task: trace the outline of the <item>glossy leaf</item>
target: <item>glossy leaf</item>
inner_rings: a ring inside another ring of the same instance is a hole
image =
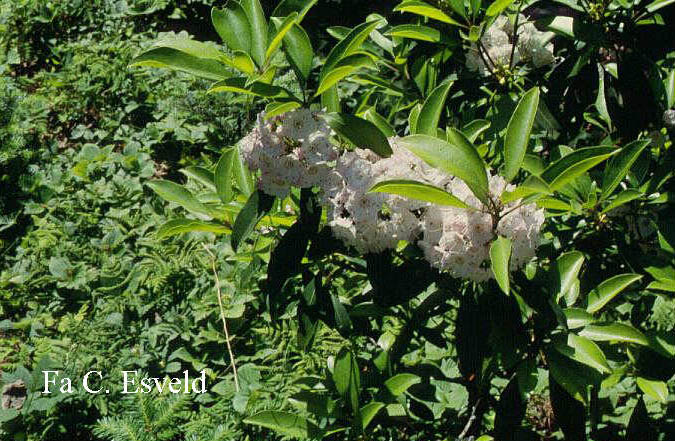
[[[499,286],[505,294],[509,295],[510,291],[509,277],[510,275],[509,266],[512,249],[512,244],[510,239],[500,236],[492,242],[490,249],[490,258],[492,271]]]
[[[575,329],[580,328],[592,323],[594,320],[593,316],[585,310],[580,308],[565,308],[563,312],[567,320],[567,327],[570,329]]]
[[[222,92],[232,92],[255,96],[280,100],[293,100],[298,101],[287,90],[281,87],[272,85],[257,81],[249,84],[246,78],[231,78],[215,83],[208,91],[209,93]]]
[[[233,181],[232,177],[232,173],[235,156],[238,154],[237,150],[233,148],[229,148],[223,153],[216,166],[214,177],[217,194],[223,203],[228,203],[233,199],[232,185]]]
[[[577,251],[572,251],[561,255],[557,260],[555,266],[555,273],[557,277],[558,298],[562,297],[567,293],[578,278],[579,273],[584,262],[584,258],[583,254]]]
[[[265,194],[258,190],[252,193],[249,197],[246,203],[239,213],[232,228],[231,243],[233,250],[237,250],[240,245],[251,233],[260,220],[271,208],[274,198]]]
[[[268,40],[268,31],[267,22],[265,17],[259,0],[241,0],[240,4],[246,14],[249,24],[251,39],[251,45],[250,54],[259,67],[263,66],[265,62],[265,56]]]
[[[515,177],[520,169],[526,153],[539,102],[539,89],[535,87],[526,92],[519,102],[508,124],[504,144],[504,148],[505,166],[503,174],[506,180],[511,181]]]
[[[624,274],[614,276],[602,282],[589,294],[587,310],[590,313],[594,313],[598,311],[622,291],[631,284],[641,279],[643,277],[638,274]]]
[[[667,385],[663,381],[653,380],[647,379],[642,377],[638,377],[636,381],[637,385],[642,392],[646,395],[665,404],[667,403],[668,395],[669,394]]]
[[[275,8],[272,14],[273,17],[284,17],[294,12],[298,14],[297,22],[299,23],[302,21],[309,10],[316,4],[318,0],[281,0]]]
[[[206,168],[197,166],[190,166],[180,170],[184,175],[200,183],[208,188],[209,190],[214,191],[216,190],[214,179],[214,173]]]
[[[562,342],[556,342],[555,347],[558,351],[574,360],[591,367],[602,373],[610,373],[611,371],[604,354],[597,344],[587,338],[579,336],[573,333],[568,333],[566,343]]]
[[[607,213],[618,207],[644,196],[644,193],[636,190],[625,190],[617,195],[601,212],[603,214]]]
[[[554,163],[544,170],[541,176],[549,185],[552,191],[558,190],[584,173],[595,166],[618,152],[619,151],[611,147],[589,147],[577,150],[565,156]]]
[[[360,371],[354,354],[348,348],[343,348],[336,357],[335,364],[333,370],[333,380],[339,394],[347,398],[353,410],[359,410],[358,399],[360,392]]]
[[[253,179],[249,170],[244,164],[239,151],[239,146],[236,147],[237,153],[233,159],[233,174],[238,190],[245,195],[248,196],[252,193],[253,189]]]
[[[204,216],[210,217],[210,210],[203,204],[189,191],[182,186],[171,181],[163,180],[155,180],[147,183],[150,188],[161,197],[166,200],[177,204],[186,209],[187,211]]]
[[[379,411],[385,407],[384,403],[378,402],[371,402],[361,408],[360,415],[361,413],[361,427],[364,429],[368,427],[368,426],[379,412]]]
[[[182,218],[169,220],[159,227],[156,233],[156,237],[160,240],[169,237],[181,234],[193,232],[206,232],[218,234],[226,234],[230,232],[230,229],[223,225],[211,222]]]
[[[373,20],[357,26],[352,30],[332,49],[327,57],[320,75],[320,81],[322,81],[325,75],[329,72],[344,58],[357,52],[370,33],[382,22],[379,20]]]
[[[392,153],[391,147],[386,137],[375,124],[362,118],[352,115],[341,113],[328,113],[323,116],[330,127],[341,136],[354,145],[360,148],[366,148],[371,150],[383,158],[389,157]]]
[[[644,334],[632,326],[620,323],[614,323],[607,325],[589,325],[580,331],[579,335],[583,336],[595,341],[606,341],[615,342],[632,343],[647,346],[649,345],[649,341]]]
[[[224,9],[213,8],[211,14],[212,22],[215,29],[227,47],[233,51],[239,50],[248,54],[251,49],[251,34],[249,21],[245,11],[238,2],[228,2]]]
[[[405,180],[390,180],[379,182],[372,187],[368,192],[377,192],[394,194],[409,198],[446,206],[451,206],[468,209],[472,208],[456,197],[442,189],[431,185],[411,180]]]
[[[388,137],[392,137],[396,136],[396,132],[389,122],[374,109],[376,108],[370,108],[363,113],[362,117],[377,126],[384,135]]]
[[[391,29],[386,32],[386,35],[392,37],[405,38],[436,43],[441,42],[442,36],[441,32],[437,29],[422,25],[408,24],[393,26]]]
[[[286,35],[296,23],[298,15],[295,11],[282,20],[274,17],[271,20],[276,27],[276,33],[268,45],[265,55],[266,62],[268,62],[280,47]]]
[[[288,61],[302,82],[306,82],[311,72],[314,54],[311,42],[305,30],[295,22],[283,38],[283,48],[287,56]]]
[[[491,4],[486,11],[486,15],[490,17],[499,15],[512,4],[515,0],[495,0]]]
[[[461,130],[472,143],[476,141],[480,135],[484,132],[491,126],[491,122],[487,120],[482,119],[478,119],[472,121],[464,126]]]
[[[221,80],[230,77],[231,75],[224,65],[218,61],[208,58],[199,58],[176,49],[167,47],[159,47],[150,50],[135,58],[130,64],[131,67],[136,66],[147,67],[166,68],[187,73],[211,80]]]
[[[412,386],[421,382],[421,378],[416,375],[407,373],[403,373],[394,376],[385,381],[384,385],[392,395],[396,397],[404,393]]]
[[[633,141],[621,149],[608,163],[604,172],[602,188],[602,199],[607,198],[616,188],[626,176],[633,164],[642,152],[649,144],[650,139]]]
[[[424,2],[415,0],[408,0],[404,1],[394,8],[394,11],[407,12],[412,13],[445,23],[463,26],[463,25],[445,13],[443,11]]]
[[[370,55],[360,53],[356,53],[344,58],[334,65],[330,70],[322,72],[322,77],[316,92],[314,96],[319,96],[327,90],[335,85],[341,80],[362,68],[368,68],[375,69],[375,66]]]
[[[263,411],[245,419],[243,423],[263,427],[274,431],[282,435],[297,438],[304,439],[315,438],[321,435],[321,432],[316,425],[304,417],[286,412],[278,411]]]
[[[416,122],[416,129],[415,133],[426,135],[435,136],[444,107],[446,99],[453,82],[451,81],[447,81],[436,87],[425,101],[421,109]]]
[[[506,204],[517,200],[526,198],[537,195],[548,195],[552,194],[548,184],[540,178],[535,175],[531,175],[519,186],[512,191],[504,191],[501,196],[501,201]]]
[[[400,145],[406,148],[419,157],[431,166],[463,180],[482,203],[488,204],[488,183],[485,165],[475,149],[461,145],[457,146],[440,139],[425,135],[414,135],[403,138],[399,141]]]

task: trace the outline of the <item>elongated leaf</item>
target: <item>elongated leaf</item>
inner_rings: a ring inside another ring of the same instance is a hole
[[[385,386],[389,391],[392,395],[396,397],[404,393],[412,386],[421,382],[421,378],[417,375],[406,373],[402,373],[394,376],[385,381]]]
[[[216,31],[229,49],[233,51],[238,50],[246,53],[250,53],[252,36],[251,37],[250,24],[245,11],[238,2],[228,2],[224,9],[213,8],[211,14],[212,22]]]
[[[192,213],[210,217],[210,212],[207,206],[203,204],[189,191],[182,186],[171,181],[163,180],[156,180],[146,183],[150,188],[161,197],[166,200],[177,204],[184,208],[188,211]]]
[[[354,411],[359,410],[358,403],[358,399],[360,392],[360,372],[355,355],[348,348],[343,348],[336,358],[333,373],[333,379],[338,393],[348,399]]]
[[[673,108],[675,105],[675,68],[670,70],[670,71],[665,81],[666,99],[668,108]]]
[[[361,46],[368,36],[381,22],[380,20],[373,20],[357,26],[352,30],[332,49],[327,57],[319,79],[322,80],[325,75],[332,70],[339,61],[346,57],[355,53]]]
[[[330,127],[356,147],[369,149],[384,158],[389,157],[392,153],[391,147],[386,137],[375,124],[356,116],[342,113],[329,113],[323,116]]]
[[[517,200],[527,198],[536,195],[548,195],[552,194],[548,184],[540,178],[534,175],[531,175],[519,186],[511,192],[507,191],[504,191],[501,196],[502,202],[506,204]]]
[[[366,429],[367,427],[379,412],[385,406],[384,403],[378,402],[371,402],[361,408],[361,425],[363,429]]]
[[[298,13],[297,23],[300,23],[304,18],[308,11],[316,4],[318,0],[281,0],[275,8],[272,14],[273,17],[284,17],[294,12]]]
[[[216,189],[219,197],[223,203],[228,203],[233,199],[232,186],[232,173],[235,156],[239,152],[233,148],[228,148],[222,155],[217,164],[214,175]]]
[[[675,0],[657,0],[647,5],[647,10],[651,13],[658,11],[658,10],[675,3]]]
[[[662,381],[654,380],[650,380],[642,377],[638,377],[636,382],[638,386],[642,392],[654,399],[659,401],[663,403],[667,403],[668,393],[668,388],[666,384]]]
[[[190,166],[180,170],[184,175],[200,183],[208,188],[209,190],[214,191],[216,190],[214,179],[214,174],[209,170],[203,167],[195,166]]]
[[[248,19],[251,38],[251,47],[250,54],[259,67],[262,67],[265,61],[265,56],[268,40],[268,32],[267,23],[261,6],[259,0],[241,0],[240,4]]]
[[[602,373],[610,373],[611,371],[604,354],[597,344],[586,338],[577,335],[573,333],[568,333],[566,344],[563,340],[558,342],[554,345],[558,351],[574,360],[591,367]]]
[[[299,101],[294,97],[285,89],[279,86],[272,85],[257,81],[249,84],[246,78],[228,78],[228,79],[215,83],[208,91],[209,93],[220,92],[232,92],[280,100],[290,100]]]
[[[314,96],[319,96],[320,95],[346,77],[354,73],[358,70],[365,67],[375,69],[375,65],[369,55],[356,53],[342,59],[329,70],[324,72],[317,90]]]
[[[378,127],[383,134],[388,137],[392,137],[396,135],[396,133],[394,129],[385,118],[378,113],[374,108],[370,108],[363,113],[362,117],[367,120],[371,122]]]
[[[649,345],[649,341],[646,336],[632,326],[620,323],[615,323],[608,325],[589,325],[580,331],[579,335],[583,336],[595,341],[605,341],[631,343],[647,346]]]
[[[616,208],[627,203],[640,198],[644,196],[644,193],[636,190],[625,190],[617,195],[602,211],[601,213],[607,213]]]
[[[219,224],[191,219],[180,218],[182,219],[173,219],[165,223],[159,227],[156,233],[156,237],[160,240],[172,236],[192,232],[208,232],[218,234],[225,234],[230,233],[231,230],[226,226]]]
[[[404,1],[394,8],[394,11],[407,12],[412,13],[433,19],[445,23],[463,26],[463,25],[445,13],[441,10],[421,1],[413,0]]]
[[[450,89],[453,83],[452,81],[447,81],[435,88],[431,93],[422,106],[416,125],[416,133],[426,135],[435,136],[438,128],[439,121],[443,111],[445,102]]]
[[[641,279],[643,277],[638,274],[624,274],[615,276],[602,282],[589,294],[587,310],[590,313],[594,313],[598,311],[629,285]]]
[[[572,251],[561,255],[557,260],[555,266],[555,273],[557,277],[557,281],[558,291],[557,298],[563,297],[570,290],[572,286],[578,279],[578,275],[584,262],[584,258],[583,254],[577,251]]]
[[[492,242],[490,249],[490,253],[491,267],[499,286],[505,294],[509,295],[510,291],[509,277],[510,275],[509,266],[512,248],[512,244],[510,239],[501,236]]]
[[[236,69],[248,75],[254,75],[255,71],[255,65],[253,61],[250,56],[246,53],[242,51],[234,51],[232,58],[226,57],[222,58],[223,62]]]
[[[392,37],[405,38],[436,43],[440,42],[442,38],[441,32],[437,29],[422,25],[408,24],[393,26],[391,29],[386,32],[386,35]]]
[[[240,150],[236,145],[237,153],[233,159],[233,175],[238,188],[240,192],[247,196],[251,194],[253,190],[253,179],[250,172],[246,166],[245,166],[241,157]]]
[[[535,87],[526,92],[519,102],[508,124],[504,144],[504,148],[505,166],[503,174],[506,180],[511,181],[516,176],[522,165],[526,152],[537,111],[539,100],[539,89]]]
[[[567,320],[567,327],[570,329],[575,329],[580,328],[592,323],[594,320],[593,316],[585,310],[580,308],[565,308],[563,312]]]
[[[269,119],[295,109],[301,107],[300,103],[293,101],[286,102],[272,102],[267,105],[265,109],[265,119]]]
[[[233,226],[231,238],[231,243],[233,250],[237,250],[242,241],[248,237],[262,217],[271,209],[274,198],[258,190],[252,193],[244,206],[239,213]]]
[[[566,391],[569,396],[582,403],[586,404],[588,397],[587,389],[590,384],[593,384],[593,379],[589,378],[580,368],[585,368],[585,366],[562,355],[556,350],[551,349],[546,352],[546,357],[549,368],[549,381],[554,380],[557,385]],[[551,398],[554,399],[555,388],[551,387]]]
[[[442,189],[431,185],[411,180],[388,180],[375,184],[368,192],[377,192],[394,194],[413,199],[434,203],[439,205],[452,206],[468,209],[472,208],[456,197]]]
[[[472,121],[464,126],[461,130],[472,143],[476,141],[481,134],[491,126],[491,122],[487,120],[482,119],[478,119]]]
[[[460,145],[453,145],[444,140],[425,135],[413,135],[401,139],[399,143],[433,167],[446,172],[463,180],[480,201],[488,205],[488,183],[485,165],[475,149]]]
[[[650,139],[638,140],[630,143],[621,149],[608,163],[604,172],[601,198],[604,199],[610,195],[627,175],[631,167],[645,148],[650,144]]]
[[[554,163],[544,170],[541,176],[549,185],[552,191],[558,190],[601,162],[605,160],[619,151],[611,147],[589,147],[577,150],[565,156]]]
[[[208,58],[199,58],[176,49],[167,47],[159,47],[148,51],[135,58],[130,64],[131,67],[136,66],[147,67],[166,68],[187,73],[211,80],[222,80],[231,76],[224,65],[218,61]]]
[[[496,16],[500,14],[512,4],[514,0],[495,0],[488,8],[486,11],[486,15],[491,17]]]
[[[408,118],[409,129],[411,134],[417,134],[417,124],[422,107],[422,104],[416,104],[410,111]]]
[[[268,62],[280,47],[286,35],[296,22],[298,15],[295,11],[282,20],[273,16],[272,21],[276,27],[276,33],[268,45],[265,55],[266,62]]]
[[[282,435],[297,438],[304,439],[315,438],[321,436],[321,432],[317,426],[307,419],[298,415],[280,411],[263,411],[248,418],[244,419],[244,423],[258,426],[270,429]]]
[[[283,38],[283,48],[289,62],[292,67],[302,82],[306,82],[312,69],[313,58],[314,54],[311,42],[305,30],[295,22]]]

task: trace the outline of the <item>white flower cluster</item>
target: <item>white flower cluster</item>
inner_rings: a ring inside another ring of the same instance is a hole
[[[526,62],[536,68],[549,64],[554,61],[553,44],[548,42],[547,33],[538,31],[534,25],[525,18],[521,13],[518,18],[518,36],[515,48],[512,43],[515,39],[513,23],[505,16],[498,17],[492,25],[486,31],[480,41],[485,51],[482,55],[477,44],[472,43],[466,57],[466,63],[469,70],[477,71],[482,75],[489,75],[492,70],[502,70],[516,64],[521,61]]]
[[[327,220],[335,237],[362,253],[376,253],[395,248],[400,240],[417,242],[432,265],[457,277],[481,281],[492,277],[488,262],[490,244],[497,234],[510,238],[513,244],[511,268],[516,270],[534,256],[544,216],[533,204],[520,206],[520,200],[499,207],[498,224],[493,219],[494,207],[485,207],[462,181],[431,167],[399,144],[398,138],[389,138],[393,153],[389,158],[381,158],[370,150],[358,149],[339,155],[330,142],[331,130],[315,111],[297,110],[267,121],[259,115],[257,127],[242,141],[241,148],[245,161],[251,169],[261,171],[259,188],[269,194],[285,198],[290,187],[320,187],[322,203],[328,209]],[[439,206],[390,194],[368,192],[376,183],[396,179],[414,180],[443,188],[476,209],[472,210]],[[500,177],[490,177],[490,198],[497,204],[502,193],[513,188]]]
[[[263,113],[258,115],[256,127],[241,141],[240,146],[243,158],[250,170],[260,170],[261,175],[257,186],[265,193],[283,198],[287,196],[291,187],[304,188],[315,186],[325,186],[324,182],[330,174],[332,168],[329,163],[338,159],[338,151],[330,140],[331,130],[318,114],[307,109],[298,109],[266,120]]]
[[[477,210],[470,210],[453,207],[442,207],[434,206],[427,210],[422,219],[423,238],[418,243],[428,261],[436,268],[447,271],[455,277],[466,278],[478,281],[483,281],[493,276],[488,264],[490,244],[497,234],[512,240],[511,270],[518,269],[534,256],[539,239],[539,233],[544,220],[544,213],[533,204],[520,205],[520,200],[501,206],[499,199],[503,191],[513,191],[514,185],[508,185],[504,179],[495,175],[489,179],[490,198],[498,206],[499,216],[493,217],[491,207],[486,207],[474,196],[466,184],[458,178],[454,178],[447,189],[454,195]]]

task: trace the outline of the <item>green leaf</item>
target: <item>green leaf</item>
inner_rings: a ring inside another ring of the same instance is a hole
[[[289,62],[292,67],[302,82],[306,82],[311,72],[314,54],[311,42],[305,30],[295,22],[283,38],[283,48]]]
[[[187,73],[211,80],[221,80],[232,76],[221,62],[208,58],[199,58],[179,50],[168,47],[159,47],[150,50],[137,57],[130,63],[130,67],[138,66],[147,67],[166,68]]]
[[[201,221],[192,219],[181,218],[179,219],[173,219],[165,223],[159,227],[156,233],[156,237],[160,240],[172,236],[185,233],[194,232],[208,232],[218,234],[225,234],[230,233],[230,229],[223,225],[210,222]]]
[[[579,335],[583,336],[595,341],[602,341],[619,342],[639,344],[645,346],[649,346],[649,341],[646,336],[632,326],[620,323],[614,323],[607,325],[589,325],[580,331]]]
[[[505,294],[509,295],[510,291],[509,278],[509,264],[512,248],[512,244],[510,239],[501,236],[492,242],[490,249],[490,258],[492,271],[499,286]]]
[[[253,185],[252,181],[253,179],[249,170],[244,164],[239,152],[239,148],[240,147],[236,146],[237,153],[233,159],[233,175],[238,188],[240,192],[247,196],[251,194],[253,190]]]
[[[384,409],[384,404],[380,402],[371,402],[361,408],[361,425],[363,429],[367,428],[367,427],[383,407]]]
[[[411,134],[418,134],[417,128],[417,124],[422,107],[422,104],[416,104],[410,111],[408,118],[409,129]]]
[[[208,93],[221,92],[233,92],[273,99],[282,100],[290,100],[299,101],[294,97],[287,90],[281,87],[272,85],[257,81],[249,84],[246,78],[228,78],[228,79],[215,83],[208,91]]]
[[[665,404],[667,403],[668,393],[668,388],[666,384],[662,381],[654,380],[650,380],[642,377],[638,377],[636,381],[638,386],[642,392],[648,396]]]
[[[251,38],[251,47],[250,54],[259,67],[263,66],[265,62],[265,55],[268,39],[268,34],[267,23],[261,6],[259,0],[241,0],[241,6],[245,13],[248,19]]]
[[[514,0],[495,0],[488,8],[486,11],[486,16],[491,17],[496,16],[500,14],[512,4]]]
[[[582,403],[587,403],[587,389],[590,384],[593,384],[593,379],[589,378],[586,372],[582,371],[581,368],[585,368],[591,370],[583,365],[564,356],[557,351],[551,349],[546,352],[546,359],[549,369],[549,374],[555,381],[560,386],[573,398]]]
[[[217,164],[214,175],[215,184],[217,193],[222,202],[227,204],[233,199],[232,185],[232,173],[235,155],[238,155],[238,151],[233,148],[228,148],[222,155]]]
[[[604,172],[601,198],[605,199],[612,193],[625,177],[634,163],[642,152],[650,143],[649,139],[644,139],[631,142],[620,150],[608,163]]]
[[[501,200],[505,204],[521,199],[522,199],[537,195],[548,195],[552,194],[548,184],[540,178],[535,175],[531,175],[519,186],[512,191],[504,191],[501,196]]]
[[[297,22],[298,14],[295,12],[287,16],[284,20],[274,17],[270,20],[276,25],[276,33],[268,45],[265,55],[265,59],[267,63],[280,47],[286,35]]]
[[[520,169],[524,159],[537,111],[539,100],[539,89],[535,87],[526,92],[519,102],[508,124],[504,144],[504,148],[505,166],[503,174],[506,180],[511,181],[515,177]],[[493,3],[492,7],[497,3]]]
[[[644,193],[636,190],[625,190],[617,195],[601,212],[603,214],[607,213],[616,208],[627,203],[644,196]]]
[[[316,4],[318,0],[281,0],[274,10],[272,14],[273,17],[284,17],[294,12],[298,12],[298,17],[297,22],[300,23],[304,18],[308,11]]]
[[[450,89],[453,83],[452,81],[446,81],[434,89],[425,101],[422,107],[416,123],[416,133],[425,135],[436,136],[439,121],[443,111],[445,102]]]
[[[641,279],[643,277],[638,274],[624,274],[614,276],[602,282],[589,294],[587,312],[594,313],[598,311],[629,285]]]
[[[231,244],[234,251],[236,251],[243,240],[249,236],[257,224],[270,209],[274,200],[274,198],[265,194],[258,190],[252,193],[246,203],[241,210],[238,215],[233,226],[231,238]]]
[[[421,382],[421,378],[416,375],[407,373],[403,373],[394,376],[385,381],[384,385],[394,397],[396,397],[404,393],[412,386]]]
[[[333,379],[338,393],[344,397],[348,398],[353,411],[359,410],[358,401],[360,390],[360,373],[356,358],[352,352],[346,348],[343,347],[336,358],[333,373]]]
[[[375,124],[371,122],[353,115],[342,113],[328,113],[323,116],[328,125],[340,135],[356,147],[369,149],[384,158],[389,157],[392,153],[391,147],[386,137]]]
[[[205,186],[212,191],[216,191],[213,172],[203,167],[197,166],[190,166],[180,170],[184,175],[200,183]]]
[[[238,2],[228,2],[224,9],[213,8],[211,14],[212,22],[215,29],[226,46],[232,51],[242,51],[249,54],[251,50],[251,42],[252,38],[249,21],[245,11]]]
[[[314,96],[318,96],[320,95],[346,77],[352,74],[363,67],[368,68],[375,69],[376,67],[370,55],[367,55],[363,53],[355,53],[342,59],[329,70],[323,70],[321,80]]]
[[[648,12],[652,13],[658,11],[658,10],[675,3],[675,0],[656,0],[649,4],[646,8]]]
[[[560,159],[548,167],[542,172],[541,176],[549,185],[552,191],[556,191],[583,174],[590,169],[618,152],[619,151],[611,147],[589,147],[576,150]]]
[[[385,35],[392,37],[405,38],[436,43],[440,42],[442,38],[441,32],[437,29],[422,25],[410,24],[401,25],[395,26],[388,30]]]
[[[560,353],[569,357],[574,360],[591,367],[602,373],[610,373],[611,371],[604,354],[597,344],[586,338],[577,335],[573,333],[568,333],[566,343],[560,340],[553,345]]]
[[[425,135],[413,135],[401,139],[399,143],[431,166],[463,180],[480,201],[487,205],[489,197],[487,174],[484,162],[475,150],[464,145],[453,145],[444,140]]]
[[[412,13],[446,23],[460,26],[464,26],[441,10],[421,1],[413,0],[404,1],[394,8],[394,11],[407,12]]]
[[[482,119],[478,119],[472,121],[464,126],[461,130],[472,143],[476,141],[479,136],[491,126],[491,122],[487,120]]]
[[[555,272],[558,291],[557,298],[563,297],[572,287],[574,283],[578,280],[578,276],[584,261],[584,257],[582,253],[577,251],[572,251],[561,255],[557,260],[555,266]]]
[[[675,68],[670,70],[670,71],[665,81],[664,87],[666,91],[666,99],[668,108],[673,108],[675,105]]]
[[[207,206],[203,204],[189,191],[179,184],[165,180],[155,180],[147,183],[150,188],[162,198],[170,202],[176,203],[188,211],[192,213],[210,217],[211,215],[210,211]]]
[[[567,324],[568,329],[575,329],[583,327],[593,322],[594,320],[593,316],[585,310],[580,308],[567,308],[563,310],[563,312],[566,318]]]
[[[328,72],[330,72],[338,63],[342,59],[357,52],[370,33],[381,23],[381,20],[373,20],[357,26],[352,30],[332,49],[327,57],[320,75],[320,82]]]
[[[394,129],[385,118],[378,113],[374,108],[370,108],[363,113],[362,117],[377,126],[384,135],[388,137],[393,137],[397,135]]]
[[[473,208],[468,205],[453,195],[440,188],[427,184],[411,180],[389,180],[377,183],[368,192],[377,192],[394,194],[409,198],[446,206],[451,206],[468,209]]]
[[[280,411],[263,411],[248,418],[244,419],[244,423],[263,427],[274,431],[282,435],[297,438],[305,439],[321,437],[321,432],[317,426],[309,420],[298,415]]]
[[[293,101],[288,101],[286,102],[282,101],[280,102],[272,102],[267,105],[265,109],[265,118],[266,120],[285,113],[298,108],[302,106],[300,103]]]
[[[250,76],[255,74],[255,65],[253,61],[250,56],[246,53],[242,51],[234,51],[232,58],[224,57],[222,58],[223,62],[227,64],[233,68],[238,70]]]

